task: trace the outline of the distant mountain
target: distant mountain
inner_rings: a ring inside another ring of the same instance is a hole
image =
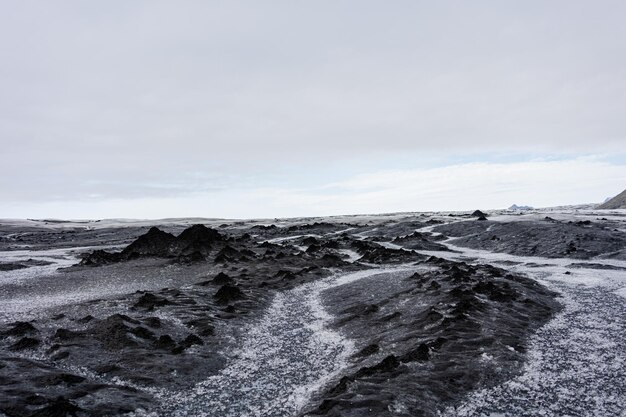
[[[531,210],[534,208],[530,206],[519,206],[515,204],[514,204],[508,208],[508,210],[515,211],[520,211]]]
[[[599,209],[626,209],[626,189],[624,191],[597,207]]]

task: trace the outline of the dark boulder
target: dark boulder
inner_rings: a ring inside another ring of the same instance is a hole
[[[165,298],[157,296],[151,293],[144,293],[133,306],[135,308],[142,308],[150,311],[154,310],[154,308],[172,304],[173,303]]]
[[[105,348],[111,350],[118,350],[139,345],[131,335],[132,327],[128,324],[139,324],[139,322],[121,314],[114,314],[98,322],[90,329],[90,333],[98,340],[102,343]]]
[[[219,272],[211,281],[212,283],[218,285],[232,284],[234,281],[232,278],[223,272]]]
[[[32,417],[61,417],[76,416],[83,410],[65,398],[61,396],[51,401],[43,408],[38,410],[31,414]]]
[[[10,346],[9,349],[11,351],[19,351],[29,349],[33,349],[39,346],[41,342],[38,339],[30,337],[24,337],[19,340]]]
[[[167,257],[172,255],[172,248],[176,241],[176,237],[169,233],[162,231],[156,227],[151,227],[147,233],[139,237],[122,251],[122,256],[129,258],[140,256],[148,256]]]
[[[34,334],[39,332],[31,323],[19,321],[12,324],[10,329],[2,333],[3,335],[8,336],[24,336],[28,334]]]
[[[166,334],[159,337],[159,339],[154,342],[154,347],[158,349],[170,350],[176,347],[176,343],[170,336]]]
[[[226,238],[216,230],[207,227],[201,224],[196,224],[184,230],[177,238],[178,241],[182,243],[193,244],[197,244],[209,246],[210,245],[217,241],[222,241]]]
[[[235,285],[225,284],[218,290],[214,296],[219,304],[227,304],[233,301],[238,300],[243,298],[244,296],[243,292]]]
[[[118,253],[112,253],[102,250],[96,250],[91,253],[89,253],[83,256],[80,265],[87,266],[99,266],[119,262],[121,259],[121,255]]]
[[[225,237],[217,231],[200,224],[196,224],[184,230],[176,239],[175,248],[174,250],[180,255],[187,255],[197,252],[203,255],[206,255],[216,242],[220,242],[225,241]]]

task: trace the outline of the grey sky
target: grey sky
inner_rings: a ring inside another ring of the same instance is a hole
[[[576,160],[584,155],[610,159],[612,178],[626,173],[626,24],[626,3],[619,1],[471,1],[307,1],[258,2],[216,1],[0,1],[0,138],[3,157],[0,167],[1,217],[43,215],[40,205],[61,200],[74,207],[91,201],[82,211],[57,209],[49,215],[90,217],[106,215],[108,206],[119,216],[132,200],[185,198],[202,192],[205,198],[230,198],[228,205],[262,189],[311,190],[355,177],[392,169],[396,159],[403,169],[419,170],[448,165],[458,158],[469,158],[469,162],[497,163],[502,154],[515,159],[551,158]],[[145,203],[145,218],[176,213],[154,211],[153,204]],[[591,189],[604,196],[610,187],[597,184]],[[295,205],[283,214],[308,214]],[[344,204],[335,210],[361,211]],[[212,216],[199,206],[197,215]],[[240,215],[257,215],[252,209]]]

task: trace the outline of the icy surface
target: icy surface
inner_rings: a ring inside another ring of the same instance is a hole
[[[9,271],[0,271],[0,284],[15,283],[54,274],[58,268],[67,267],[78,262],[76,255],[79,251],[85,251],[93,248],[71,248],[69,249],[55,249],[39,251],[24,250],[14,251],[0,251],[0,260],[3,262],[17,262],[31,260],[51,262],[49,265],[37,266],[32,266],[28,268]]]

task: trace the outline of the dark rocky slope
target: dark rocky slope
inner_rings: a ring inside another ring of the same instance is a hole
[[[419,254],[418,250],[447,251],[439,241],[444,238],[416,230],[442,221],[419,215],[387,220],[346,223],[314,222],[292,225],[225,225],[216,230],[199,224],[188,228],[136,228],[77,232],[82,242],[95,242],[100,235],[105,243],[128,243],[122,251],[94,250],[84,255],[80,264],[40,281],[41,287],[9,285],[2,289],[14,298],[55,291],[78,286],[99,288],[100,281],[112,287],[129,282],[146,284],[138,291],[116,292],[44,310],[34,317],[0,323],[0,410],[10,417],[54,415],[117,415],[138,409],[158,412],[160,404],[153,392],[184,392],[226,366],[227,355],[242,340],[241,329],[259,319],[278,293],[338,273],[405,263],[415,270],[388,281],[368,279],[334,289],[325,295],[327,309],[337,317],[334,327],[356,342],[359,351],[344,377],[318,396],[309,411],[329,415],[357,415],[370,408],[384,415],[393,407],[406,407],[413,415],[428,414],[435,404],[451,402],[474,387],[507,375],[494,369],[503,366],[513,372],[521,360],[526,337],[555,311],[554,294],[529,281],[497,268],[456,263]],[[491,221],[472,222],[439,226],[447,236],[486,234]],[[38,242],[36,230],[28,230],[26,238],[39,248],[50,244],[59,233],[46,231]],[[513,233],[503,233],[500,245],[507,249]],[[577,225],[565,224],[565,233],[579,230]],[[68,237],[59,240],[61,248],[73,241]],[[598,235],[614,236],[608,231],[598,228]]]
[[[560,257],[567,257],[577,259],[588,259],[602,255],[626,260],[626,249],[624,245],[626,238],[626,233],[615,229],[613,225],[604,221],[559,221],[547,217],[542,221],[502,222],[489,221],[475,222],[459,222],[438,226],[433,230],[455,238],[451,243],[455,245],[523,256]]]
[[[621,192],[621,193],[602,204],[598,206],[598,209],[626,209],[626,190]]]
[[[335,325],[357,342],[358,351],[344,377],[317,398],[318,406],[306,415],[344,416],[435,416],[442,404],[451,404],[473,389],[494,384],[514,374],[523,362],[527,337],[550,318],[560,308],[554,299],[555,294],[531,280],[488,265],[477,266],[435,258],[420,262],[421,271],[385,280],[373,278],[346,285],[327,294],[326,305],[337,317]]]

